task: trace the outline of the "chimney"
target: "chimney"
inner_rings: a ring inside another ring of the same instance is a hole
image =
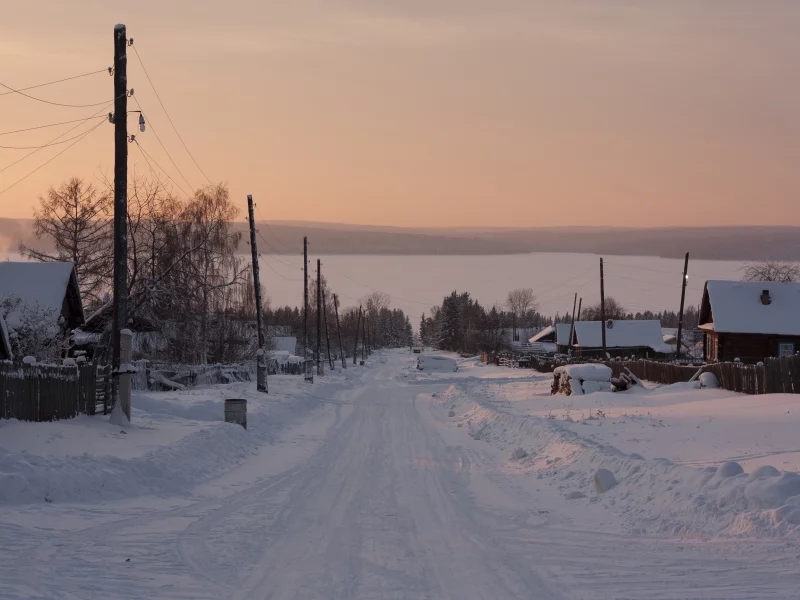
[[[769,290],[766,289],[762,291],[760,298],[763,305],[769,305],[771,304],[771,300]]]

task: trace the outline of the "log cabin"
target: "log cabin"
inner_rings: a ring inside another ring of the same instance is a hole
[[[723,281],[711,280],[705,284],[699,319],[699,327],[703,332],[704,355],[707,362],[739,360],[743,362],[756,363],[767,357],[792,356],[800,349],[800,283]]]

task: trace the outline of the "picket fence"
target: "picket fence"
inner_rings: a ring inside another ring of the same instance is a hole
[[[90,363],[78,366],[70,366],[15,364],[9,361],[2,361],[0,365],[0,418],[42,422],[74,417],[79,414],[95,414],[97,394],[97,367]]]

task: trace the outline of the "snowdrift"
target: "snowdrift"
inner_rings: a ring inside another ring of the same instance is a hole
[[[124,431],[108,422],[108,418],[101,415],[48,423],[24,423],[13,420],[0,422],[0,505],[52,502],[93,501],[132,497],[145,494],[184,494],[194,486],[241,464],[263,445],[273,442],[280,431],[294,423],[321,404],[307,392],[293,393],[291,397],[276,391],[274,378],[269,399],[246,390],[243,384],[181,392],[133,394],[133,425]],[[248,397],[248,429],[224,422],[223,399],[227,397]]]
[[[437,398],[448,407],[455,407],[471,437],[488,443],[507,453],[523,447],[529,455],[524,465],[542,479],[550,480],[571,501],[600,502],[609,509],[620,513],[632,533],[657,532],[684,536],[707,535],[736,536],[740,535],[793,536],[800,534],[800,474],[782,471],[772,466],[761,466],[748,473],[737,462],[728,462],[716,467],[695,467],[676,464],[666,459],[646,460],[636,453],[625,454],[615,447],[580,435],[552,419],[509,413],[490,397],[466,391],[452,385]],[[577,371],[592,376],[599,376],[599,369]]]

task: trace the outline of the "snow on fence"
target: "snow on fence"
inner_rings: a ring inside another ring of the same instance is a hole
[[[158,391],[180,389],[202,385],[248,381],[252,380],[252,366],[235,364],[231,365],[172,365],[150,364],[145,360],[134,362],[137,372],[132,381],[134,390],[145,391],[149,390]]]
[[[42,422],[74,417],[78,414],[95,414],[96,391],[96,366],[92,364],[64,366],[29,364],[16,364],[6,361],[0,363],[0,418]]]
[[[630,361],[598,361],[612,368],[613,376],[618,378],[627,368],[639,379],[665,384],[688,382],[699,371],[713,373],[717,378],[721,387],[730,391],[749,394],[782,393],[800,393],[800,356],[796,355],[791,357],[767,358],[762,362],[755,365],[736,362],[690,365],[683,365],[642,359]],[[531,367],[539,372],[550,373],[559,366],[577,362],[599,362],[597,361],[571,361],[522,356],[503,355],[493,358],[500,366]],[[493,362],[491,357],[484,355],[484,362]]]

